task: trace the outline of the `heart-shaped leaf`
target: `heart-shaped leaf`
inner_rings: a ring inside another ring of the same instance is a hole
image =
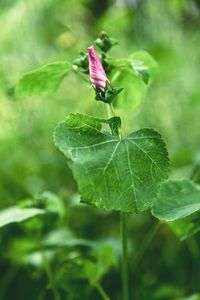
[[[152,214],[156,217],[162,220],[167,221],[172,221],[180,219],[190,215],[200,209],[200,187],[196,184],[189,180],[183,180],[179,181],[167,181],[162,184],[158,194],[152,204]]]
[[[119,210],[125,212],[140,212],[147,209],[157,192],[158,184],[167,178],[168,168],[168,156],[166,148],[159,133],[152,129],[147,128],[139,130],[130,134],[124,139],[112,134],[104,129],[106,123],[112,124],[116,120],[112,118],[108,120],[99,119],[79,114],[70,114],[65,121],[60,123],[54,132],[54,140],[56,145],[66,156],[69,160],[69,164],[77,181],[82,201],[95,206],[105,208],[111,210]]]

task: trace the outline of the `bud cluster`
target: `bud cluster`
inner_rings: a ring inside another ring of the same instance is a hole
[[[99,37],[95,41],[94,43],[102,52],[100,57],[93,46],[88,47],[88,52],[81,52],[79,56],[75,59],[73,63],[81,72],[85,74],[89,74],[92,85],[95,90],[96,95],[95,96],[96,101],[102,101],[105,103],[112,103],[116,95],[117,95],[124,89],[119,87],[113,87],[107,76],[106,71],[108,71],[107,65],[104,59],[106,58],[106,54],[114,45],[118,44],[118,40],[115,39],[108,36],[108,34],[104,32],[101,32]]]

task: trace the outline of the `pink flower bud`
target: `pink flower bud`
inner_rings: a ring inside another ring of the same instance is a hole
[[[93,46],[92,46],[88,48],[89,58],[89,67],[90,79],[92,84],[94,88],[98,87],[99,88],[103,91],[105,91],[107,81],[108,82],[109,82],[104,69],[102,65],[101,61]]]

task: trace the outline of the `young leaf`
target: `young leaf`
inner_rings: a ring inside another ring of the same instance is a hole
[[[105,62],[112,66],[111,74],[110,78],[112,84],[123,87],[123,94],[119,95],[114,103],[117,107],[121,107],[127,111],[134,111],[141,103],[145,97],[148,87],[154,78],[156,74],[157,68],[157,63],[151,55],[144,51],[135,52],[127,58],[118,59],[106,58]]]
[[[161,220],[168,221],[172,221],[180,219],[190,215],[200,209],[200,187],[196,184],[191,181],[187,180],[183,180],[179,181],[167,181],[162,184],[157,196],[155,200],[153,201],[151,209],[153,215]]]
[[[0,212],[0,227],[2,227],[6,225],[11,223],[20,222],[35,216],[41,214],[45,213],[44,212],[42,209],[32,208],[28,208],[24,209],[17,207],[13,206],[2,210]]]
[[[58,62],[50,63],[32,71],[24,74],[17,84],[15,88],[15,95],[18,96],[35,96],[44,95],[52,93],[57,90],[61,82],[67,73],[72,69],[72,65],[69,62],[65,61],[62,61]]]
[[[157,64],[153,57],[148,53],[145,51],[137,51],[132,54],[127,58],[116,59],[108,58],[105,59],[105,62],[114,67],[118,69],[123,69],[130,68],[136,76],[139,76],[144,82],[146,85],[149,81],[149,79],[150,75],[153,79],[154,78],[156,73],[157,68]]]
[[[151,202],[152,198],[156,195],[158,184],[167,178],[168,170],[168,155],[163,141],[158,133],[152,129],[146,128],[140,130],[132,133],[122,140],[117,136],[103,130],[102,125],[108,120],[99,119],[79,114],[70,114],[65,121],[60,123],[54,132],[54,141],[56,145],[65,155],[69,160],[69,164],[77,181],[82,201],[95,206],[105,208],[109,210],[118,210],[126,212],[140,212],[147,209]]]
[[[136,73],[137,74],[141,77],[146,84],[148,84],[149,79],[150,75],[150,71],[149,71],[148,67],[146,67],[142,61],[138,60],[133,60],[132,65],[133,68]]]
[[[130,57],[130,58],[132,61],[132,66],[134,70],[143,80],[146,84],[149,82],[149,79],[153,80],[156,74],[158,66],[156,61],[155,60],[148,52],[142,50],[140,51],[134,52]]]

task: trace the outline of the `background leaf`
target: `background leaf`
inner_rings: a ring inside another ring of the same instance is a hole
[[[180,239],[182,241],[192,236],[200,231],[200,222],[199,213],[197,213],[189,216],[176,221],[168,222],[168,224],[170,227],[176,234]]]
[[[156,217],[162,220],[167,221],[172,221],[180,219],[190,215],[200,209],[200,189],[199,185],[195,184],[191,181],[187,180],[183,180],[181,181],[168,181],[163,183],[156,198],[153,202],[152,207],[152,214]]]
[[[66,61],[61,61],[59,62],[50,63],[32,71],[24,74],[17,84],[15,88],[15,95],[18,96],[32,96],[45,95],[53,92],[57,90],[57,89],[64,77],[72,68],[72,64]]]
[[[126,138],[121,140],[117,137],[102,129],[102,125],[108,121],[78,114],[70,114],[65,121],[60,123],[54,132],[54,140],[57,147],[66,155],[69,160],[69,164],[77,181],[83,202],[111,210],[120,210],[126,212],[139,212],[148,208],[152,199],[156,194],[158,184],[167,177],[168,171],[168,155],[165,146],[159,134],[152,129],[146,128],[129,134]]]
[[[0,213],[0,227],[2,227],[6,225],[11,223],[20,222],[33,217],[37,215],[43,214],[45,212],[41,209],[33,208],[28,208],[24,209],[17,207],[13,207],[15,206],[1,210]]]

